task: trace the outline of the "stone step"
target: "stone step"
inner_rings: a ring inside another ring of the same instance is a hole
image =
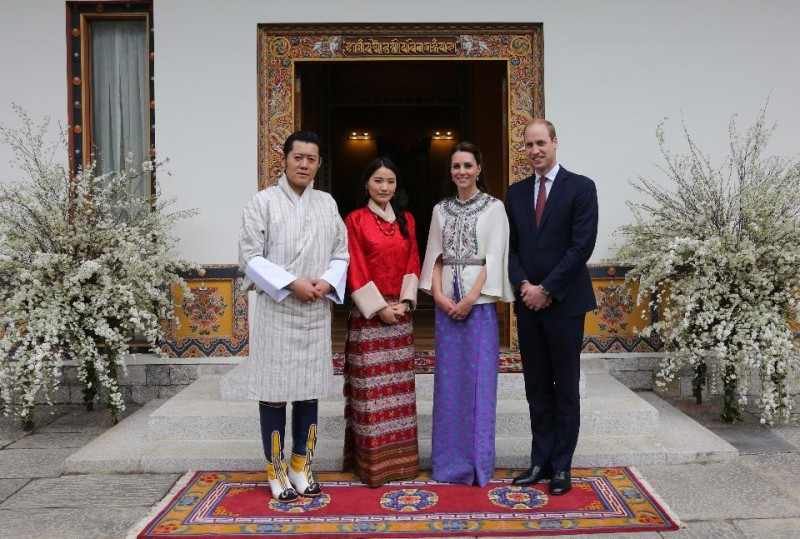
[[[265,461],[261,441],[249,440],[205,440],[201,442],[190,440],[164,440],[155,445],[136,462],[129,460],[119,462],[115,468],[116,472],[177,473],[192,469],[215,470],[243,470],[252,471],[264,469]],[[664,449],[652,436],[628,436],[606,441],[599,437],[581,435],[574,459],[574,466],[597,466],[616,465],[608,463],[624,463],[628,465],[659,463],[664,461]],[[497,437],[496,442],[496,468],[526,468],[529,464],[530,441],[517,438]],[[319,470],[334,471],[342,469],[342,439],[319,439],[314,455],[314,469]],[[431,439],[419,439],[420,468],[430,469]],[[89,473],[97,469],[95,464],[74,460],[68,467],[70,473]],[[285,452],[291,451],[291,443],[287,442]]]
[[[138,458],[120,452],[119,442],[104,434],[96,440],[67,459],[66,473],[96,473],[100,470],[122,473],[180,473],[190,470],[231,470],[256,471],[264,468],[265,460],[261,442],[256,440],[168,440],[152,441],[144,448],[133,452]],[[736,450],[711,433],[718,443],[714,446],[706,446],[693,450],[690,443],[685,448],[685,452],[675,456],[670,454],[662,439],[670,435],[663,433],[651,436],[592,436],[581,433],[573,462],[574,467],[658,464],[680,462],[701,462],[721,460],[735,456]],[[496,454],[495,467],[500,468],[526,468],[529,464],[530,439],[498,437],[496,441]],[[315,451],[314,468],[321,471],[336,471],[342,468],[342,439],[320,439]],[[421,469],[430,469],[431,443],[429,439],[419,439]],[[291,445],[287,440],[285,451],[290,451]]]
[[[163,442],[142,460],[143,468],[149,472],[173,473],[193,469],[216,470],[260,470],[264,468],[265,460],[261,443],[253,440],[208,441],[201,449],[190,441],[173,441]],[[638,465],[664,462],[664,448],[651,436],[635,436],[612,440],[602,440],[603,437],[581,436],[573,462],[573,466],[608,466],[623,462],[627,465]],[[529,465],[530,441],[516,438],[495,438],[496,451],[495,468],[525,468]],[[320,440],[314,454],[314,469],[319,470],[334,471],[342,469],[342,440]],[[431,441],[427,439],[419,439],[420,468],[431,469]],[[292,445],[287,444],[284,451],[289,452]]]
[[[245,359],[238,365],[222,376],[219,387],[220,399],[224,401],[238,401],[249,400],[246,396],[246,385],[249,359]],[[499,373],[498,378],[498,398],[524,398],[524,379],[521,373]],[[581,360],[582,374],[580,382],[580,395],[584,395],[586,387],[586,382],[584,374],[588,374],[605,372],[604,360],[600,358],[586,358]],[[416,393],[419,398],[432,398],[434,374],[416,374]],[[343,385],[343,376],[335,376],[336,394],[341,396]]]
[[[196,439],[184,440],[151,438],[149,432],[151,416],[163,408],[167,403],[181,401],[196,402],[201,387],[196,386],[179,394],[168,401],[159,400],[151,402],[68,457],[65,463],[65,473],[180,473],[195,469],[214,470],[262,470],[265,462],[261,443],[257,438],[218,440],[208,431]],[[589,434],[586,428],[581,430],[573,465],[577,467],[712,462],[734,458],[739,453],[732,446],[650,392],[636,394],[623,387],[636,400],[644,402],[657,412],[656,431],[651,435],[627,435]],[[527,428],[513,437],[499,436],[496,441],[496,467],[501,468],[527,468],[530,440]],[[342,438],[321,437],[315,453],[315,469],[333,471],[341,469]],[[588,399],[604,385],[615,393],[617,386],[602,373],[587,374]],[[430,469],[430,439],[420,438],[420,456],[422,469]],[[197,381],[206,385],[206,391],[215,384],[211,376]],[[597,397],[596,405],[602,406],[601,398]],[[287,440],[286,451],[291,446]]]
[[[260,432],[257,405],[254,401],[220,401],[220,376],[210,375],[201,378],[153,412],[149,418],[149,435],[151,440],[260,440]],[[581,430],[587,435],[653,435],[658,422],[658,412],[651,406],[606,373],[589,373],[586,378],[591,381],[591,389],[581,401]],[[497,405],[496,432],[498,437],[526,436],[530,434],[529,411],[523,394],[513,398],[499,398]],[[342,397],[320,400],[318,430],[320,439],[343,439],[345,427],[343,414],[344,402]],[[431,434],[433,401],[426,398],[417,398],[417,416],[419,439],[429,439]],[[287,439],[291,438],[291,422],[287,421]],[[287,418],[291,412],[291,403],[287,407]],[[509,375],[521,379],[521,374]]]

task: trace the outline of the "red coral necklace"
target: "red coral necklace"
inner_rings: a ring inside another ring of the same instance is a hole
[[[388,236],[393,235],[395,231],[393,222],[388,223],[389,227],[388,230],[382,226],[381,221],[377,214],[372,213],[375,218],[376,224],[378,228],[383,234]]]

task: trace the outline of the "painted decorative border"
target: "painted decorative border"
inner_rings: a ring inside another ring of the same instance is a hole
[[[664,345],[658,338],[645,338],[635,333],[635,329],[649,322],[641,319],[641,308],[637,309],[632,300],[632,292],[624,287],[624,276],[630,268],[605,265],[591,265],[590,269],[598,298],[598,309],[589,314],[582,349],[583,353],[651,353],[664,351]],[[200,337],[180,337],[174,323],[163,321],[167,338],[161,348],[169,357],[184,358],[191,357],[196,358],[218,356],[247,356],[249,352],[248,295],[240,289],[243,278],[236,265],[210,265],[204,267],[206,273],[202,277],[194,273],[183,275],[190,282],[195,281],[229,279],[233,281],[233,298],[228,298],[226,303],[233,308],[234,331],[232,335],[212,334]],[[502,350],[500,356],[500,372],[521,372],[516,332],[516,319],[512,316],[512,340],[510,349]],[[418,350],[415,367],[418,373],[432,373],[435,361],[434,351]],[[618,287],[626,299],[610,301],[612,294],[607,293],[607,289]],[[335,370],[340,373],[343,363],[343,354],[334,354],[333,361]],[[650,313],[650,317],[656,317],[658,313]]]
[[[294,71],[296,61],[409,60],[506,60],[508,64],[508,116],[510,125],[508,151],[510,184],[529,175],[529,167],[522,151],[523,128],[528,119],[544,114],[543,57],[542,24],[517,25],[513,24],[476,25],[462,24],[393,24],[333,25],[260,25],[258,32],[258,188],[262,189],[274,183],[280,175],[283,141],[295,130]]]
[[[240,289],[244,278],[238,271],[238,265],[208,265],[203,267],[205,273],[201,276],[194,272],[182,276],[189,282],[194,281],[230,279],[232,282],[232,298],[228,298],[227,308],[233,308],[233,335],[212,334],[200,337],[182,337],[178,335],[176,324],[172,321],[162,321],[165,330],[166,338],[160,349],[169,357],[183,358],[190,357],[197,358],[215,356],[247,356],[249,351],[248,302],[247,293]],[[175,309],[182,308],[178,304]]]

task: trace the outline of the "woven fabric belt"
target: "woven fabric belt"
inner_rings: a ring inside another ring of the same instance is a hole
[[[443,258],[443,265],[448,266],[481,266],[485,265],[485,259],[473,259],[451,258]]]

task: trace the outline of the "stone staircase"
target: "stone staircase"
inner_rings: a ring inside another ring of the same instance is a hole
[[[246,360],[226,374],[203,376],[170,400],[153,401],[69,457],[64,468],[67,473],[129,472],[183,472],[194,469],[215,470],[260,470],[265,465],[260,437],[257,403],[243,399],[247,366]],[[607,373],[602,358],[582,359],[581,400],[581,430],[574,466],[606,466],[723,460],[737,455],[736,449],[650,393],[634,393]],[[496,467],[501,468],[527,468],[530,449],[530,429],[522,374],[501,373],[499,377],[496,431]],[[320,471],[341,469],[344,431],[343,397],[320,400],[315,468]],[[422,469],[430,468],[433,374],[418,374],[416,378],[418,425]],[[287,421],[286,451],[290,450],[291,422]],[[341,388],[343,378],[336,376]]]

